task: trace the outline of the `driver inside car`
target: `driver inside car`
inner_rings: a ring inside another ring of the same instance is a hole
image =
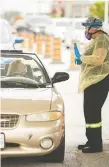
[[[10,64],[7,72],[7,76],[12,77],[12,76],[23,77],[28,77],[26,75],[27,71],[27,67],[23,61],[24,60],[16,60],[14,61]]]

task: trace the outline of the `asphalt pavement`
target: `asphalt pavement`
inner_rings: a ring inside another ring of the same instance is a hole
[[[70,51],[64,51],[63,60],[64,64],[52,64],[50,59],[45,59],[40,56],[40,57],[44,63],[50,73],[51,77],[57,71],[66,71],[70,74],[70,79],[63,84],[63,83],[59,83],[55,85],[63,97],[65,104],[65,113],[66,133],[66,144],[65,155],[65,159],[63,163],[56,163],[58,164],[40,162],[35,158],[27,157],[29,158],[15,158],[3,159],[1,163],[1,167],[109,167],[109,95],[103,107],[102,117],[103,121],[103,133],[104,151],[101,153],[88,154],[84,154],[80,151],[77,150],[77,144],[81,144],[86,142],[85,131],[85,124],[83,112],[83,94],[78,94],[78,86],[79,74],[79,70],[75,71],[76,70],[68,70],[69,68],[69,63],[70,57],[68,53]]]

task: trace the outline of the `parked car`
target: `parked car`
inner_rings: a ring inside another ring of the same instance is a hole
[[[38,156],[43,157],[45,161],[50,162],[61,162],[64,160],[65,140],[64,104],[64,102],[61,96],[57,91],[54,85],[55,83],[64,81],[69,79],[69,75],[64,72],[59,72],[55,73],[54,77],[50,78],[44,66],[40,60],[35,54],[25,53],[16,50],[12,51],[1,51],[0,65],[1,73],[1,91],[0,95],[1,97],[1,116],[0,120],[1,128],[0,138],[1,156],[4,157],[27,156]]]

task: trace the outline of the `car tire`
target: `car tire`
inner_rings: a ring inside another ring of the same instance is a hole
[[[58,163],[62,163],[64,161],[65,147],[65,136],[64,136],[61,142],[61,143],[58,148],[49,154],[44,156],[43,157],[43,161],[46,162]]]

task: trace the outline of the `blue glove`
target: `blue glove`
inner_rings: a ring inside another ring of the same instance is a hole
[[[80,59],[81,56],[76,43],[74,43],[74,52],[77,59]]]
[[[74,52],[76,57],[75,62],[75,64],[79,65],[83,63],[82,62],[80,59],[81,56],[76,43],[74,43]]]
[[[82,64],[82,61],[79,59],[75,59],[75,64],[80,65]]]

